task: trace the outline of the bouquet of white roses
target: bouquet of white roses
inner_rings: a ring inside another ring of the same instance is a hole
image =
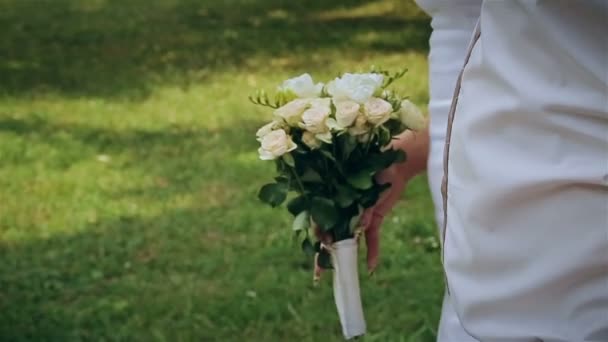
[[[317,83],[307,74],[285,81],[272,100],[263,90],[249,100],[274,109],[274,120],[258,130],[257,139],[262,143],[259,152],[261,160],[273,160],[276,164],[277,175],[274,182],[263,186],[258,197],[275,208],[287,200],[289,191],[297,194],[286,204],[294,218],[293,229],[298,235],[304,233],[302,248],[306,253],[316,254],[316,261],[321,268],[334,268],[334,295],[344,335],[347,339],[364,334],[366,329],[361,304],[357,266],[357,242],[360,217],[364,209],[374,205],[383,191],[390,185],[376,183],[374,174],[396,163],[404,162],[406,157],[403,151],[390,149],[391,139],[408,129],[421,129],[425,124],[425,119],[415,105],[386,88],[404,75],[405,71],[394,73],[375,71],[365,74],[346,74],[326,84]],[[310,231],[314,226],[324,238],[312,243]]]

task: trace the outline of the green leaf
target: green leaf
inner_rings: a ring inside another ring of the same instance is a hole
[[[338,222],[339,218],[339,212],[335,206],[333,201],[325,198],[315,197],[311,203],[311,213],[312,217],[316,224],[320,225],[320,228],[326,231],[330,229]]]
[[[299,231],[304,230],[310,227],[310,215],[307,211],[303,211],[294,218],[292,229],[295,231]]]
[[[331,261],[331,256],[327,250],[323,249],[319,252],[319,254],[317,260],[317,265],[322,268],[325,269],[333,269],[333,267]]]
[[[286,184],[289,183],[289,178],[285,176],[279,176],[275,177],[276,184],[277,183],[282,183]]]
[[[370,172],[370,174],[377,172],[386,168],[391,164],[392,157],[387,154],[384,153],[380,154],[370,154],[365,162],[363,166],[364,170]]]
[[[300,146],[298,146],[298,148],[292,151],[292,153],[301,154],[299,155],[304,155],[308,153],[309,153],[309,151]]]
[[[295,161],[293,157],[290,153],[287,153],[283,155],[282,158],[286,164],[293,168],[294,166],[295,168]]]
[[[378,132],[378,142],[380,146],[385,146],[389,144],[391,142],[392,138],[391,134],[388,128],[381,126],[380,125]]]
[[[352,175],[347,177],[347,182],[351,185],[357,189],[364,190],[371,188],[374,184],[373,181],[373,177],[369,170],[364,170]]]
[[[302,195],[294,198],[290,200],[287,204],[287,208],[292,215],[296,216],[301,213],[301,212],[309,209],[309,203],[306,197]]]
[[[339,207],[344,208],[351,206],[355,199],[343,193],[339,193],[335,196],[335,200]]]
[[[349,207],[357,199],[359,195],[358,195],[357,191],[347,186],[336,184],[335,186],[338,191],[335,197],[335,200],[339,207],[344,208]]]
[[[363,195],[360,199],[359,202],[363,207],[368,208],[376,204],[382,192],[391,187],[391,183],[384,183],[386,184],[377,185],[365,191]]]
[[[274,207],[281,205],[286,199],[288,190],[287,184],[283,183],[271,183],[263,186],[259,191],[258,198],[262,201]]]
[[[311,168],[307,168],[304,173],[300,178],[303,182],[323,183],[323,179],[322,178],[318,172]]]
[[[329,151],[321,149],[320,152],[327,158],[333,161],[334,162],[336,162],[335,156]]]
[[[370,154],[364,163],[363,168],[373,174],[377,172],[385,169],[389,167],[395,163],[399,163],[405,161],[405,152],[399,149],[395,150],[391,149],[381,153]]]
[[[306,238],[306,239],[302,241],[301,247],[305,254],[309,255],[310,256],[314,256],[315,252],[314,246],[308,238]]]
[[[349,229],[351,233],[354,233],[355,229],[356,229],[359,227],[362,215],[363,215],[364,208],[360,206],[358,208],[358,214],[352,217],[349,222]]]
[[[404,131],[405,131],[407,127],[399,120],[397,119],[391,119],[382,126],[389,130],[391,136],[395,136],[400,134]]]
[[[342,155],[342,160],[348,160],[348,159],[353,151],[355,150],[359,143],[357,141],[356,137],[350,135],[346,135],[341,139]]]

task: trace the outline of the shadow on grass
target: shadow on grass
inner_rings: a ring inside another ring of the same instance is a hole
[[[221,216],[220,209],[208,212],[191,209],[170,211],[155,218],[123,217],[83,226],[83,233],[21,243],[17,245],[0,245],[0,341],[66,341],[89,340],[128,341],[177,340],[195,341],[230,340],[257,318],[252,298],[245,297],[248,282],[264,269],[264,258],[286,259],[287,249],[265,252],[243,237],[243,233],[224,226],[221,233],[212,231],[210,216]],[[257,314],[267,315],[278,322],[288,316],[285,307],[257,308]],[[275,290],[278,284],[267,284],[268,290],[259,290],[259,296]],[[279,266],[287,275],[298,271]]]
[[[3,119],[0,123],[0,132],[23,137],[30,144],[45,144],[62,151],[66,164],[49,165],[44,169],[69,167],[96,153],[123,155],[127,161],[117,167],[165,178],[171,185],[161,189],[138,184],[128,192],[117,190],[100,196],[107,201],[134,197],[162,203],[183,194],[199,198],[184,208],[167,207],[159,213],[148,216],[123,212],[80,222],[67,234],[16,242],[0,242],[0,341],[76,341],[80,340],[137,341],[168,340],[199,341],[263,341],[268,340],[341,341],[328,278],[322,290],[310,288],[310,260],[305,259],[284,228],[290,224],[284,210],[272,212],[255,199],[256,184],[268,176],[258,162],[239,162],[238,158],[225,158],[253,151],[257,142],[241,132],[258,127],[256,122],[245,122],[242,128],[216,131],[179,127],[157,131],[124,130],[115,131],[81,125],[52,123],[41,117],[22,119]],[[373,280],[364,280],[370,289],[366,294],[370,323],[387,340],[413,333],[436,321],[442,285],[436,251],[425,251],[409,242],[418,236],[434,236],[434,226],[420,218],[418,223],[411,221],[411,229],[393,230],[385,246],[384,273]],[[236,193],[220,199],[210,189],[210,182],[224,182],[237,189]],[[428,197],[423,183],[418,182],[418,190],[409,197],[415,202]],[[215,134],[234,143],[227,145],[213,140]],[[433,341],[431,336],[418,341]],[[198,154],[208,150],[214,155]],[[38,158],[46,162],[54,158]]]
[[[153,217],[121,214],[102,218],[70,228],[73,234],[11,243],[0,241],[0,341],[74,341],[83,340],[136,341],[169,340],[199,341],[249,339],[242,330],[248,327],[251,335],[256,329],[253,324],[259,320],[280,325],[285,320],[296,326],[286,307],[280,303],[264,305],[244,293],[270,260],[288,260],[293,248],[278,248],[267,243],[268,227],[277,226],[276,218],[260,215],[260,205],[255,199],[255,194],[243,189],[246,178],[261,176],[262,170],[257,163],[249,170],[235,169],[249,165],[226,157],[255,151],[256,140],[241,132],[253,130],[257,123],[245,121],[227,130],[208,130],[177,126],[157,131],[129,130],[118,131],[75,124],[52,123],[41,117],[30,116],[26,119],[3,118],[0,122],[0,133],[21,137],[30,145],[43,145],[62,152],[54,157],[24,159],[23,151],[10,149],[15,146],[1,146],[3,161],[14,167],[24,163],[50,163],[43,170],[64,169],[98,153],[124,156],[125,161],[113,167],[138,170],[143,174],[162,178],[172,186],[147,188],[139,184],[130,192],[113,191],[105,197],[120,199],[131,196],[161,202],[183,193],[193,194],[201,200],[192,207],[178,209],[170,207]],[[297,274],[289,280],[263,283],[265,287],[257,291],[260,296],[281,293],[284,284],[295,281],[302,264],[295,259],[284,263],[276,262],[281,271],[271,267],[266,269],[270,275]],[[218,182],[232,182],[240,191],[232,197],[218,198],[205,186]],[[229,139],[233,144],[219,144],[220,139]]]
[[[338,54],[360,55],[377,52],[415,50],[426,51],[429,32],[428,21],[409,0],[400,12],[352,16],[321,16],[331,10],[346,10],[385,1],[342,0],[338,1],[313,0],[302,3],[294,1],[270,0],[251,1],[243,0],[174,0],[136,1],[100,0],[81,2],[69,0],[6,0],[0,3],[0,26],[2,30],[0,42],[0,94],[27,95],[49,92],[69,96],[121,97],[133,99],[145,97],[154,84],[175,84],[186,87],[225,70],[249,70],[269,67],[271,60],[291,58],[310,65],[310,55],[331,50]],[[297,63],[292,65],[272,65],[281,68],[298,67]]]
[[[253,205],[247,211],[226,206],[210,210],[189,209],[171,210],[156,217],[125,216],[88,224],[79,233],[0,246],[0,341],[67,341],[90,340],[127,341],[171,340],[190,341],[263,341],[267,340],[342,341],[334,310],[329,279],[325,279],[321,289],[312,289],[310,282],[310,269],[300,266],[304,259],[296,246],[266,240],[269,227],[276,226],[276,217],[261,215]],[[436,321],[442,284],[436,254],[409,247],[406,256],[393,254],[380,275],[371,279],[363,277],[367,304],[370,325],[387,340],[418,333],[416,341],[433,341],[432,330]]]

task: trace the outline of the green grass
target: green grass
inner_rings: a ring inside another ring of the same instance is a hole
[[[341,335],[331,291],[331,274],[326,275],[319,288],[312,288],[311,264],[291,238],[289,214],[263,206],[256,198],[257,188],[272,177],[272,165],[257,160],[254,132],[270,115],[247,102],[246,97],[257,88],[273,89],[282,79],[307,71],[321,81],[344,71],[366,70],[372,64],[394,69],[408,67],[411,71],[397,86],[419,104],[426,103],[428,21],[412,2],[399,0],[360,1],[200,0],[127,1],[109,0],[0,0],[0,253],[0,341],[341,341]],[[429,241],[436,235],[426,180],[419,176],[383,229],[382,263],[375,277],[362,276],[363,296],[369,331],[366,341],[433,341],[439,313],[443,286],[438,252]]]

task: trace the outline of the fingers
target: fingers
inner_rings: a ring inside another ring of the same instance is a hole
[[[380,241],[380,228],[382,224],[384,217],[377,214],[373,214],[371,219],[371,223],[365,231],[366,244],[367,248],[367,263],[368,271],[370,274],[374,272],[377,266],[379,261]]]
[[[397,168],[391,167],[384,172],[379,174],[377,177],[377,181],[382,184],[391,183],[391,187],[382,193],[374,208],[375,213],[386,216],[401,197],[406,183],[403,177]]]
[[[378,213],[375,207],[366,210],[362,215],[360,224],[364,229],[366,248],[367,246],[367,266],[370,274],[374,272],[377,267],[379,260],[379,243],[380,238],[379,231],[384,219],[384,215]],[[317,225],[314,225],[313,230],[316,237],[323,244],[327,246],[331,246],[332,240],[331,236],[322,231]],[[313,278],[314,284],[318,284],[321,276],[324,270],[319,265],[318,261],[319,253],[316,252],[314,260],[314,273]]]
[[[365,210],[362,215],[360,219],[359,225],[364,228],[363,229],[364,231],[368,229],[372,222],[373,214],[374,216],[374,209],[373,207]]]
[[[395,180],[399,175],[397,169],[397,165],[392,165],[386,169],[376,174],[376,181],[381,184],[390,183],[394,182]]]
[[[319,281],[320,281],[323,270],[319,265],[318,262],[319,253],[315,253],[314,262],[314,266],[313,283],[315,286],[318,285]]]
[[[374,207],[366,210],[362,216],[361,220],[361,224],[364,228],[367,250],[367,266],[370,274],[374,272],[378,264],[379,258],[379,231],[385,215],[389,212],[401,196],[401,192],[403,188],[400,184],[402,178],[396,167],[390,167],[377,175],[376,179],[380,184],[391,183],[391,187],[382,194]]]

